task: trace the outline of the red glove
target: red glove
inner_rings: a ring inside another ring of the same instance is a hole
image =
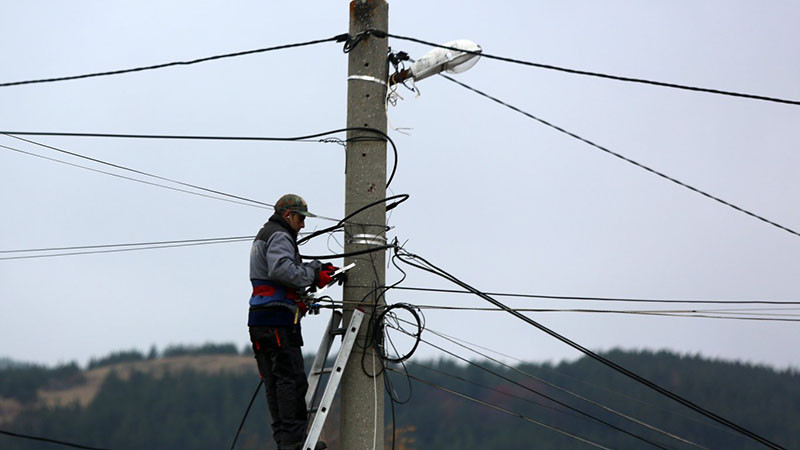
[[[333,272],[334,272],[340,269],[339,268],[330,263],[324,263],[321,267],[320,271],[321,270]]]
[[[333,282],[332,275],[335,270],[331,270],[321,269],[319,273],[318,279],[316,285],[318,288],[322,288]]]

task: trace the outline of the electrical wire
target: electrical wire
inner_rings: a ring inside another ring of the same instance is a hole
[[[421,338],[417,338],[422,342],[438,350],[472,366],[482,370],[512,384],[532,393],[544,398],[569,410],[577,413],[605,426],[661,449],[666,450],[664,446],[638,435],[623,429],[591,414],[563,402],[503,375],[480,364],[469,360]]]
[[[383,373],[386,367],[386,357],[383,347],[382,330],[378,326],[381,322],[376,321],[375,312],[380,306],[379,302],[385,292],[389,290],[392,286],[384,287],[378,286],[379,276],[373,255],[374,252],[381,251],[391,248],[397,248],[396,238],[394,243],[388,245],[371,247],[366,249],[334,255],[314,256],[301,255],[302,258],[311,259],[325,259],[357,256],[363,254],[367,254],[375,276],[375,286],[367,287],[369,290],[355,307],[362,307],[369,297],[373,295],[373,301],[370,310],[369,319],[366,326],[367,333],[364,338],[364,345],[357,343],[362,349],[360,361],[363,373],[377,383],[374,379]],[[298,242],[298,246],[307,240],[325,233],[333,232],[344,227],[344,220],[351,218],[368,209],[391,200],[396,201],[386,206],[386,210],[391,210],[408,199],[410,195],[400,194],[371,202],[350,213],[334,226],[315,232]],[[379,354],[381,363],[380,370],[376,371],[373,364],[373,369],[370,373],[365,366],[365,360],[367,353],[371,353],[374,357],[375,353]],[[393,389],[389,386],[390,399],[393,408],[395,400],[393,393]],[[404,277],[394,285],[396,285],[403,281]],[[362,224],[352,224],[356,226],[365,226]],[[393,430],[393,447],[395,434]],[[384,376],[385,388],[387,382]],[[371,348],[370,352],[365,351]]]
[[[140,246],[132,248],[111,249],[103,250],[93,250],[74,252],[59,253],[32,255],[4,257],[0,257],[0,261],[5,260],[12,260],[31,259],[46,258],[68,256],[87,255],[125,252],[171,248],[188,247],[205,245],[220,244],[240,242],[248,242],[253,238],[242,238],[240,239],[234,239],[207,241],[197,241],[178,244],[164,245]]]
[[[298,245],[302,245],[315,237],[328,233],[336,231],[343,228],[345,224],[350,223],[350,219],[362,212],[381,203],[385,203],[391,200],[398,200],[386,206],[386,212],[396,207],[407,200],[410,196],[407,194],[397,194],[386,198],[371,202],[357,209],[338,221],[338,223],[330,227],[314,232],[298,241]],[[352,223],[359,225],[366,225],[353,222]]]
[[[692,315],[685,314],[663,313],[653,313],[646,315],[675,317],[686,318],[705,318],[712,319],[735,320],[757,321],[778,322],[798,322],[800,320],[796,319],[771,318],[767,317],[737,317],[701,314],[690,314]]]
[[[578,140],[620,159],[701,195],[766,223],[800,237],[800,232],[796,231],[743,208],[690,185],[649,167],[580,136],[520,109],[444,74],[438,74],[446,79],[478,94],[496,102],[543,124]]]
[[[635,314],[682,314],[705,313],[755,315],[763,315],[781,317],[795,317],[800,316],[800,314],[790,313],[779,313],[773,311],[800,311],[800,308],[751,308],[729,309],[693,309],[637,310],[597,309],[586,309],[544,308],[512,308],[520,312],[565,312],[588,313],[609,313],[622,314],[626,313]],[[486,307],[473,307],[442,305],[436,305],[414,304],[414,306],[420,309],[445,310],[452,311],[500,312],[505,310],[500,308]]]
[[[796,317],[800,317],[800,314],[786,313],[771,313],[762,311],[773,311],[773,309],[725,310],[610,310],[584,309],[558,309],[536,308],[511,308],[518,312],[556,313],[620,314],[685,318],[704,318],[730,320],[768,321],[787,322],[800,322]],[[442,305],[436,305],[414,304],[413,306],[422,310],[466,311],[473,312],[505,312],[501,308],[478,307],[465,307]],[[342,305],[359,302],[332,302]],[[795,308],[788,308],[787,311],[799,311]]]
[[[192,242],[180,244],[168,245],[164,245],[142,246],[134,248],[87,251],[48,254],[5,257],[0,257],[0,261],[5,260],[33,259],[40,258],[97,254],[123,252],[169,248],[189,247],[193,246],[241,242],[246,242],[252,240],[252,236],[247,238],[221,239],[222,240]],[[304,259],[334,259],[371,253],[394,248],[393,244],[376,247],[353,252],[330,255],[300,255]]]
[[[58,252],[47,254],[1,257],[0,260],[28,259],[82,255],[109,253],[193,246],[249,241],[256,236],[234,236],[230,237],[146,242],[134,243],[110,244],[23,249],[0,250],[0,254],[21,253]],[[353,252],[330,255],[321,255],[301,256],[305,259],[328,259],[360,255],[395,248],[395,243],[379,247],[375,247]],[[330,228],[336,228],[343,225],[351,217],[369,207],[386,200],[401,199],[389,206],[393,208],[407,199],[409,195],[401,194],[378,202],[374,202],[340,220],[338,225]],[[312,238],[321,234],[316,232],[308,235],[303,241]],[[62,253],[71,250],[85,250],[87,251],[68,252]],[[114,248],[116,247],[135,247],[133,248]]]
[[[377,381],[377,377],[372,377],[373,384],[374,400],[374,412],[373,425],[374,423],[373,432],[373,450],[376,450],[377,445],[378,413],[378,402]],[[375,362],[376,364],[375,352],[371,352],[372,354],[372,359],[373,373],[375,373]]]
[[[524,415],[478,399],[456,391],[434,383],[426,381],[416,376],[408,374],[409,378],[426,385],[449,393],[462,398],[505,413],[519,418],[572,438],[595,447],[607,450],[612,450],[607,447],[574,434],[536,420],[530,417]],[[386,368],[388,370],[400,373],[396,369]]]
[[[412,362],[410,364],[439,374],[448,377],[503,395],[509,397],[539,406],[540,407],[552,410],[561,414],[564,414],[576,419],[591,422],[588,418],[541,403],[535,401],[521,396],[510,393],[505,390],[494,388],[490,386],[475,382],[458,375],[448,373],[423,364]],[[696,447],[707,450],[707,448],[693,442],[677,437],[681,440]],[[598,406],[605,407],[599,403]],[[511,368],[511,366],[505,366]]]
[[[384,376],[385,387],[390,402],[392,418],[392,450],[394,450],[396,441],[396,429],[395,404],[403,405],[407,403],[411,400],[413,393],[413,387],[410,378],[406,377],[408,389],[408,395],[405,400],[401,400],[395,389],[391,376]],[[409,358],[418,345],[419,339],[425,326],[424,316],[421,311],[413,311],[417,327],[416,339],[412,351],[407,354]],[[392,339],[390,334],[386,333],[386,327],[384,327],[382,336],[388,341],[395,353],[404,373],[408,374],[408,369],[406,365],[406,358],[401,357]],[[400,267],[396,266],[402,275],[400,279],[381,292],[381,297],[390,289],[400,284],[405,280],[406,274]],[[382,326],[381,322],[377,323]],[[392,261],[394,264],[394,257]],[[374,261],[372,261],[374,268]]]
[[[690,318],[706,318],[736,320],[772,321],[791,322],[800,322],[800,319],[793,319],[788,317],[797,317],[799,314],[781,314],[759,313],[751,313],[731,311],[718,311],[712,310],[708,311],[698,310],[667,310],[663,311],[653,310],[652,311],[646,310],[641,311],[631,310],[609,310],[587,309],[557,309],[535,308],[512,308],[516,311],[521,312],[556,313],[585,313],[608,314],[621,314],[655,316],[681,317]],[[504,312],[504,310],[499,308],[488,308],[466,307],[435,305],[415,305],[417,308],[424,309],[457,311],[496,312]],[[761,315],[773,317],[749,317]],[[734,314],[744,315],[746,317],[734,316]],[[705,314],[708,312],[713,312],[717,314]]]
[[[396,239],[394,243],[382,246],[374,246],[366,249],[333,255],[319,256],[300,255],[304,258],[324,259],[355,256],[367,254],[375,275],[374,284],[358,303],[358,307],[364,307],[368,298],[373,297],[370,307],[369,321],[365,328],[367,332],[363,340],[354,344],[361,348],[361,369],[365,374],[373,379],[373,386],[376,402],[378,397],[377,388],[377,377],[384,372],[386,365],[386,357],[382,349],[382,339],[378,338],[376,331],[375,311],[383,306],[379,304],[382,295],[392,286],[380,286],[378,282],[380,278],[377,269],[373,253],[397,247]],[[315,237],[328,233],[332,233],[343,229],[346,221],[366,210],[387,202],[394,201],[384,207],[388,212],[410,198],[407,194],[399,194],[374,201],[360,207],[346,216],[336,224],[323,230],[315,231],[298,242],[298,246]],[[395,430],[394,405],[397,401],[391,382],[384,376],[384,386],[389,394],[392,410],[393,437],[392,446],[394,446]],[[373,357],[371,374],[365,366],[365,359],[369,352]],[[350,222],[352,226],[365,227],[369,224]],[[374,409],[377,428],[377,403]],[[376,369],[376,362],[380,362],[380,370]],[[373,350],[368,352],[368,348]]]
[[[256,236],[235,236],[233,237],[207,238],[201,239],[172,240],[166,241],[158,241],[131,243],[76,246],[42,248],[26,249],[0,250],[0,254],[7,253],[27,253],[51,251],[57,251],[76,250],[121,247],[149,246],[153,245],[172,244],[187,243],[220,241],[237,240],[245,240],[254,239]]]
[[[560,414],[563,414],[582,421],[591,422],[589,418],[561,409],[518,395],[512,393],[505,390],[496,388],[470,380],[459,375],[449,373],[426,365],[414,362],[408,362],[413,366],[422,368],[441,375],[490,391],[512,398],[532,404],[542,408],[549,409]]]
[[[269,204],[239,196],[234,195],[196,185],[165,177],[102,160],[77,153],[17,136],[12,134],[2,133],[9,137],[52,150],[75,157],[90,161],[118,169],[142,175],[188,187],[204,191],[210,193],[220,195],[266,207],[274,207],[274,205]],[[90,170],[95,170],[84,166],[76,166]],[[100,171],[109,175],[110,173]]]
[[[2,434],[13,437],[44,442],[52,443],[70,447],[83,449],[90,450],[108,450],[107,448],[103,448],[87,446],[49,438],[41,437],[18,433],[11,432],[3,430],[0,430],[0,434]]]
[[[451,275],[418,255],[412,254],[404,250],[398,249],[396,254],[402,262],[411,266],[444,278],[470,291],[493,304],[504,309],[509,313],[558,340],[570,346],[593,359],[645,386],[713,420],[733,429],[755,441],[774,449],[783,449],[783,447],[762,436],[700,406],[677,394],[592,351],[532,319],[508,307],[502,303]]]
[[[333,41],[340,42],[344,42],[350,38],[348,34],[344,33],[333,37],[270,47],[217,55],[190,60],[172,62],[140,67],[79,75],[39,79],[20,81],[0,83],[0,87],[6,87],[22,85],[55,82],[88,78],[106,76],[137,72],[152,70],[181,65],[191,65],[216,60],[268,52],[278,50],[306,46]]]
[[[197,189],[207,192],[253,203],[267,207],[274,208],[275,205],[243,197],[164,177],[72,152],[23,138],[19,135],[42,136],[81,137],[140,139],[186,140],[239,141],[278,142],[307,142],[312,139],[343,132],[368,132],[377,134],[390,143],[394,154],[394,161],[392,170],[387,182],[387,188],[390,184],[396,172],[398,161],[398,151],[395,143],[386,133],[375,128],[365,127],[346,127],[307,135],[288,137],[238,136],[161,135],[149,134],[120,134],[98,133],[77,133],[55,132],[0,131],[0,134],[56,151],[119,169]],[[368,136],[356,136],[344,142],[352,140],[359,141],[374,139]],[[332,218],[317,215],[320,219],[331,220],[337,220]],[[327,143],[327,139],[321,139],[312,142]]]
[[[396,434],[396,429],[395,404],[394,400],[391,395],[389,396],[390,404],[391,417],[392,429],[392,445],[391,449],[395,450]],[[386,381],[390,378],[384,376],[385,388],[388,392],[390,382]]]
[[[395,248],[395,244],[388,244],[386,245],[378,246],[356,251],[348,252],[339,254],[323,255],[301,255],[301,258],[306,259],[320,260],[325,259],[329,259],[342,258],[374,253],[374,252],[386,250]]]
[[[405,280],[405,272],[399,269],[403,275],[401,279],[389,286],[379,286],[377,283],[380,278],[375,259],[372,252],[368,253],[369,261],[375,276],[375,286],[367,287],[369,290],[355,307],[362,307],[367,298],[373,295],[373,299],[363,345],[357,344],[362,348],[361,357],[361,368],[365,376],[372,378],[376,389],[377,377],[384,373],[388,365],[393,360],[399,362],[407,374],[407,369],[404,363],[406,357],[410,357],[417,345],[404,357],[399,355],[390,336],[386,335],[382,320],[386,313],[386,309],[406,308],[411,306],[397,306],[393,305],[387,308],[381,301],[387,291]],[[407,379],[409,391],[408,399],[404,400],[399,399],[390,377],[383,376],[384,387],[390,401],[392,425],[392,450],[396,446],[396,427],[395,404],[404,404],[410,401],[412,389],[411,381]],[[397,200],[386,206],[386,211],[390,211],[409,198],[408,194],[398,194],[366,205],[351,213],[348,218],[376,205],[391,200]],[[366,349],[370,349],[373,360],[372,372],[367,371],[365,364]],[[397,358],[390,358],[386,352],[384,342],[388,340],[397,355]],[[414,316],[418,326],[418,336],[424,326],[420,319],[421,313]],[[379,357],[380,370],[376,370],[374,360],[376,353]],[[379,320],[375,314],[378,309],[383,309]],[[396,238],[392,246],[397,247]],[[411,314],[417,314],[413,310]]]
[[[682,442],[698,448],[708,450],[706,447],[676,435],[676,434],[663,430],[650,424],[618,411],[605,405],[587,398],[574,392],[557,385],[520,369],[504,363],[492,357],[467,346],[432,330],[427,330],[448,341],[495,363],[552,388],[604,410],[624,419],[637,424],[668,437]]]
[[[624,161],[701,195],[761,221],[799,237],[800,237],[800,232],[794,230],[734,204],[715,196],[647,166],[625,156],[593,142],[576,134],[507,103],[444,74],[438,74],[446,79],[523,115],[602,151]]]
[[[403,369],[407,371],[404,362],[412,356],[416,349],[424,326],[424,317],[421,312],[411,305],[403,303],[394,304],[389,306],[380,303],[385,294],[390,290],[404,281],[407,274],[398,267],[402,275],[400,279],[391,285],[384,287],[375,287],[363,297],[362,302],[370,295],[375,295],[367,328],[368,332],[365,338],[365,348],[372,346],[374,352],[380,354],[381,368],[379,372],[368,373],[364,367],[364,352],[361,362],[362,370],[366,376],[375,377],[383,373],[388,364],[403,364]],[[416,338],[414,344],[406,354],[400,355],[390,337],[386,332],[384,321],[386,317],[397,319],[396,313],[388,313],[396,309],[403,309],[408,311],[414,319],[413,325],[418,329],[414,335],[404,330],[401,331]],[[370,254],[370,261],[376,280],[380,279],[374,257]],[[395,352],[396,357],[391,357],[387,354],[385,343],[387,339]],[[401,405],[407,402],[395,397],[393,389],[389,391],[391,399]],[[376,318],[375,313],[379,309],[383,310]],[[409,401],[411,395],[409,382]],[[395,238],[395,250],[397,245]]]
[[[715,422],[706,421],[702,421],[678,411],[664,408],[662,405],[653,404],[643,400],[639,397],[616,391],[587,381],[583,379],[571,376],[555,369],[540,365],[540,369],[548,371],[555,375],[569,379],[582,384],[591,388],[601,390],[609,394],[615,395],[651,408],[657,409],[670,414],[679,416],[684,419],[727,433],[738,438],[743,438],[740,434],[726,427],[721,426]],[[475,353],[483,356],[502,365],[506,365],[500,361],[482,354],[473,349],[476,348],[516,361],[522,364],[529,364],[529,362],[496,350],[435,330],[426,327],[426,331],[450,341],[470,350]],[[458,341],[465,345],[458,344],[456,341]]]
[[[695,304],[757,304],[780,305],[800,305],[800,301],[745,300],[711,300],[689,299],[665,299],[643,298],[627,298],[584,296],[562,296],[535,294],[509,293],[497,292],[485,292],[485,294],[493,296],[543,299],[562,300],[591,301],[616,302],[662,303]],[[474,294],[467,290],[444,289],[425,287],[398,286],[394,289],[403,290],[420,291],[444,293],[469,294]]]
[[[639,397],[616,391],[587,381],[583,379],[568,375],[553,368],[549,368],[546,366],[540,366],[541,369],[546,370],[557,376],[563,377],[582,384],[591,388],[601,390],[609,394],[615,395],[651,408],[658,409],[669,414],[676,415],[701,425],[711,427],[715,429],[729,434],[738,438],[743,438],[740,434],[726,427],[721,426],[715,422],[706,421],[702,421],[678,411],[667,409],[660,405],[653,404],[643,400]],[[464,344],[467,344],[467,348],[474,352],[473,348],[477,348],[511,359],[523,364],[529,364],[529,362],[521,359],[475,343],[438,331],[426,327],[426,330],[436,335],[452,341],[459,341]]]
[[[247,417],[255,399],[261,387],[264,383],[264,378],[260,378],[259,384],[257,386],[251,398],[237,430],[231,445],[231,450],[235,448],[236,443],[240,433],[245,423]]]
[[[201,193],[162,184],[139,179],[123,175],[97,169],[45,156],[8,146],[0,144],[0,148],[31,156],[74,167],[83,169],[110,176],[140,183],[156,187],[159,187],[174,191],[207,198],[229,202],[246,206],[261,208],[267,208],[266,206],[250,203],[243,202]]]
[[[411,349],[406,353],[395,357],[391,357],[384,355],[383,360],[389,363],[401,363],[410,359],[416,350],[421,339],[422,332],[424,328],[423,322],[417,308],[413,305],[406,303],[395,303],[383,309],[376,319],[375,327],[385,327],[384,323],[387,317],[391,317],[396,322],[401,321],[393,311],[397,309],[402,309],[408,311],[414,319],[414,322],[403,321],[412,325],[417,329],[416,333],[409,333],[402,329],[398,323],[395,328],[407,334],[414,339],[414,343]],[[380,330],[381,334],[384,331]]]
[[[578,75],[595,77],[625,82],[630,82],[691,91],[715,94],[757,100],[793,105],[800,105],[800,101],[752,94],[735,92],[717,89],[698,87],[658,81],[580,70],[512,58],[489,54],[482,51],[472,51],[451,47],[412,37],[398,35],[376,30],[369,30],[371,34],[379,38],[386,37],[409,41],[430,46],[478,56],[485,58],[522,65],[557,71]]]

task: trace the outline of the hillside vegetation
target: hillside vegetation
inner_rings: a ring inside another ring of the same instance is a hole
[[[524,363],[511,368],[476,360],[480,367],[447,361],[416,361],[406,366],[409,374],[437,386],[431,386],[396,373],[390,375],[397,397],[407,403],[394,405],[395,450],[578,448],[594,447],[534,423],[539,422],[610,448],[697,448],[692,445],[612,414],[607,407],[709,449],[755,449],[764,447],[643,388],[589,359],[556,365]],[[202,350],[147,355],[121,352],[93,362],[86,371],[73,364],[52,368],[8,363],[0,369],[0,429],[111,449],[227,449],[259,380],[252,357],[238,354],[235,347],[214,346]],[[787,448],[800,448],[800,373],[668,353],[611,351],[604,356]],[[241,449],[271,448],[266,401],[260,392],[236,446]],[[0,435],[0,449],[53,449],[54,445]],[[334,450],[337,446],[338,407],[334,409],[324,436]],[[392,448],[392,407],[387,399],[385,448]],[[605,426],[540,396],[537,392],[605,421]],[[490,405],[486,406],[445,391],[442,386]],[[566,389],[593,401],[594,405],[564,393]],[[609,425],[623,429],[636,437],[617,431]]]

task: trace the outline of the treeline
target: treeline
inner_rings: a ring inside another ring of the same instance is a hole
[[[22,403],[29,403],[35,401],[38,389],[61,389],[80,384],[85,382],[83,372],[75,362],[53,368],[48,368],[44,366],[14,363],[10,363],[0,370],[0,398],[7,398],[16,400]]]
[[[409,372],[428,382],[437,384],[524,417],[501,412],[418,382],[411,382],[413,391],[407,404],[396,407],[398,427],[414,424],[419,449],[474,449],[595,448],[570,437],[531,422],[536,421],[606,447],[628,449],[651,448],[690,449],[698,447],[665,435],[671,433],[695,444],[711,449],[759,449],[765,447],[702,416],[587,358],[554,366],[546,364],[522,364],[511,368],[483,363],[479,367],[442,361],[432,364],[409,364]],[[666,353],[611,351],[604,356],[709,410],[722,416],[787,448],[800,448],[800,374],[795,371],[776,371],[769,368]],[[660,429],[654,430],[610,412],[604,406]],[[596,417],[635,436],[629,435],[591,419],[581,413]],[[580,410],[576,412],[545,398],[540,393]],[[592,404],[568,394],[564,390],[580,395],[596,403]],[[493,371],[511,381],[499,380]],[[395,381],[395,386],[404,387],[404,382]]]
[[[82,370],[75,361],[52,368],[41,365],[16,362],[7,358],[2,358],[0,363],[0,398],[6,398],[13,399],[24,404],[30,403],[36,400],[37,391],[41,389],[62,389],[81,384],[86,381]],[[245,346],[240,352],[233,343],[216,344],[212,342],[197,346],[183,345],[172,345],[159,352],[155,347],[151,348],[147,355],[137,350],[130,350],[114,352],[104,357],[90,359],[87,368],[92,369],[127,362],[142,361],[181,356],[212,355],[222,354],[233,355],[241,354],[249,356],[253,353],[249,346]]]
[[[392,390],[403,405],[386,401],[386,448],[391,448],[392,422],[397,429],[395,450],[465,450],[472,449],[593,448],[588,444],[535,423],[540,423],[606,447],[628,449],[651,448],[689,449],[696,446],[664,434],[669,433],[708,449],[754,449],[764,447],[650,391],[588,359],[556,365],[524,364],[509,367],[478,360],[471,366],[447,360],[407,363],[408,374],[425,382],[390,372]],[[257,376],[242,374],[206,374],[190,371],[155,378],[136,372],[127,381],[110,375],[91,404],[86,407],[27,408],[12,422],[0,426],[7,430],[118,450],[137,449],[213,449],[228,448],[258,381]],[[607,357],[706,408],[787,448],[800,448],[800,373],[668,353],[611,351]],[[236,447],[240,449],[272,448],[263,391],[256,400]],[[0,449],[52,449],[46,444],[0,436]],[[335,450],[336,410],[329,419],[328,441]],[[606,407],[651,425],[655,430],[613,414]],[[566,389],[603,406],[592,404],[565,393]],[[443,388],[480,400],[484,405],[443,390]],[[576,409],[570,410],[543,397],[541,393]],[[585,415],[591,415],[607,423],[601,424]],[[0,371],[2,378],[9,368]]]
[[[233,355],[241,354],[234,344],[230,343],[214,344],[216,343],[206,343],[199,346],[175,345],[166,347],[162,352],[158,352],[155,346],[151,348],[147,355],[137,350],[131,350],[114,352],[105,357],[96,359],[92,358],[87,365],[89,369],[111,365],[124,362],[130,362],[150,360],[165,357],[224,354]],[[250,355],[252,351],[249,344],[242,349],[242,354]]]

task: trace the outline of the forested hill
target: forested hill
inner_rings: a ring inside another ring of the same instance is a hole
[[[400,404],[387,401],[385,449],[392,448],[392,417],[396,425],[395,450],[596,448],[576,438],[610,448],[744,449],[764,447],[630,381],[589,359],[556,365],[520,364],[510,367],[477,360],[471,365],[449,361],[414,361],[406,366],[410,377],[391,371],[391,380]],[[88,446],[115,449],[228,449],[259,379],[251,356],[239,354],[234,346],[211,346],[195,349],[176,349],[146,356],[136,352],[120,352],[92,362],[85,371],[74,364],[51,368],[27,365],[5,360],[0,367],[0,430],[61,440]],[[722,416],[786,448],[800,448],[800,372],[776,371],[770,368],[666,353],[611,351],[604,356]],[[236,447],[242,449],[271,448],[264,393],[258,395]],[[52,449],[60,446],[0,435],[0,449]],[[337,449],[338,412],[335,407],[324,434],[332,449]]]

